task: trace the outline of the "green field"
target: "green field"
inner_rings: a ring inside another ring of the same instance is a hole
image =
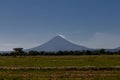
[[[120,66],[120,56],[118,55],[101,55],[96,56],[33,56],[17,57],[0,57],[0,67],[54,67],[69,66],[80,66],[78,67],[85,66],[109,66],[107,67],[112,66]]]
[[[120,55],[100,55],[92,56],[94,55],[89,56],[85,55],[87,56],[25,56],[19,57],[21,56],[14,57],[10,56],[6,57],[5,56],[0,57],[0,80],[120,80],[120,69],[118,70],[91,70],[73,69],[63,69],[67,67],[72,68],[70,67],[79,68],[88,68],[93,66],[97,68],[98,67],[103,67],[107,68],[112,67],[119,67],[120,65]]]

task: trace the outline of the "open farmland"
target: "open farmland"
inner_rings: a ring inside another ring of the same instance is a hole
[[[87,56],[19,56],[15,57],[7,56],[3,57],[5,56],[0,57],[0,80],[119,80],[120,78],[120,55],[100,55],[92,56],[94,55],[89,56],[85,55]]]

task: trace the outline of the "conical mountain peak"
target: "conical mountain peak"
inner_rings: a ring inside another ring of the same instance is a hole
[[[75,44],[66,39],[63,35],[58,35],[56,36],[47,42],[42,45],[39,46],[28,50],[31,51],[29,50],[37,51],[70,51],[83,50],[89,50],[89,48]]]
[[[59,34],[53,38],[65,38],[63,39],[67,38],[63,35]]]

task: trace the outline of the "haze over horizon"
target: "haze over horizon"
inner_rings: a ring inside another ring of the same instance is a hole
[[[64,35],[68,39],[69,39],[77,44],[92,48],[115,48],[120,46],[120,4],[119,6],[120,2],[119,0],[0,0],[0,51],[4,51],[11,50],[16,47],[31,48],[42,44],[49,40],[58,34]]]

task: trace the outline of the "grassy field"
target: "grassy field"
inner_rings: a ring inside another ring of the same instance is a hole
[[[107,68],[112,67],[119,67],[120,65],[120,55],[99,55],[95,56],[91,55],[92,56],[30,56],[18,57],[20,56],[14,57],[0,57],[0,80],[120,80],[120,70],[92,70],[70,69],[61,69],[62,66],[62,68],[67,67],[74,67],[81,68],[94,66],[97,67],[103,67]],[[30,67],[35,68],[43,68],[41,69],[26,69],[28,68],[32,68]],[[54,69],[46,69],[46,67],[49,67]],[[24,69],[19,69],[20,68],[26,68]],[[8,69],[6,68],[10,68],[11,69]],[[53,68],[55,67],[56,69]],[[4,68],[5,68],[5,69],[1,69]],[[18,69],[16,69],[17,67]]]
[[[33,56],[17,57],[0,57],[0,67],[54,67],[69,66],[80,66],[78,67],[85,66],[109,66],[107,67],[112,66],[120,66],[120,55],[99,55],[97,56]]]
[[[75,70],[63,71],[58,70],[52,71],[46,70],[48,71],[40,70],[24,70],[26,71],[18,70],[13,70],[15,71],[9,70],[10,71],[6,70],[8,71],[0,71],[0,80],[120,80],[120,71],[75,71],[77,70],[73,71]]]

